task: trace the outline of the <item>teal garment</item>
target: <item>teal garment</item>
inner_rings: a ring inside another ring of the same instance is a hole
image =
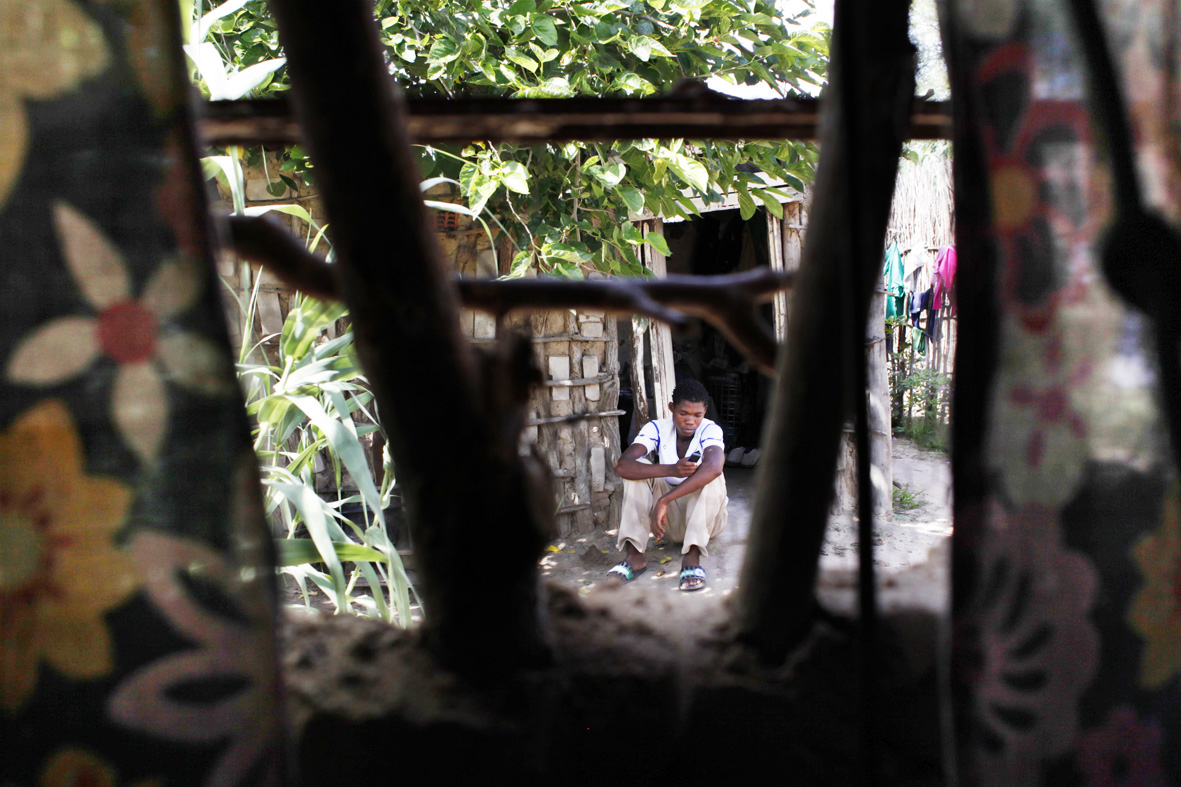
[[[896,243],[892,243],[886,252],[883,274],[887,296],[886,301],[886,319],[900,319],[905,317],[904,306],[904,296],[905,292],[904,279],[904,268],[901,253]]]

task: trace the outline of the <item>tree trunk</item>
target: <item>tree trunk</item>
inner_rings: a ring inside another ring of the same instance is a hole
[[[913,49],[907,38],[908,3],[900,0],[872,4],[857,0],[853,29],[836,28],[835,36],[852,36],[851,45],[841,50],[856,53],[852,62],[833,61],[829,96],[852,90],[851,101],[830,101],[824,107],[820,164],[805,251],[795,289],[786,342],[779,355],[779,382],[772,405],[749,540],[737,612],[738,633],[767,659],[778,660],[805,634],[810,620],[820,552],[833,493],[833,477],[842,424],[850,414],[845,393],[850,387],[843,354],[848,342],[843,330],[833,330],[833,316],[841,312],[844,297],[865,305],[881,271],[878,253],[885,233],[908,111],[913,94]],[[854,336],[864,336],[867,312],[860,308],[852,317]],[[852,271],[856,292],[842,291],[840,265]],[[861,152],[859,165],[852,168],[845,154],[852,148]],[[858,118],[844,118],[842,105],[860,108]],[[860,130],[862,138],[848,139],[850,124]]]
[[[324,205],[332,226],[341,282],[354,322],[357,351],[376,396],[408,510],[425,609],[427,641],[439,659],[466,672],[503,671],[545,660],[546,650],[536,563],[552,526],[552,501],[537,469],[517,457],[517,440],[524,420],[531,364],[527,344],[503,342],[498,356],[479,360],[460,333],[456,294],[428,225],[404,123],[405,103],[386,69],[370,2],[360,1],[272,0],[272,7],[286,53],[295,103],[317,171]]]

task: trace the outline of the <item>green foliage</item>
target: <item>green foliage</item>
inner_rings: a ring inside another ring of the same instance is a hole
[[[414,94],[555,97],[582,95],[646,95],[667,89],[681,79],[716,75],[734,84],[766,84],[778,91],[781,83],[797,93],[824,78],[828,46],[823,36],[798,26],[790,33],[776,4],[768,0],[536,0],[490,0],[479,3],[457,0],[423,3],[416,0],[378,0],[376,9],[395,78]]]
[[[561,97],[580,95],[641,96],[668,91],[681,80],[717,77],[732,84],[763,85],[787,94],[813,92],[827,80],[828,28],[805,28],[799,23],[809,10],[785,20],[774,0],[492,0],[476,3],[465,0],[380,0],[374,5],[392,76],[414,97],[480,96]],[[556,144],[524,146],[506,144],[419,148],[423,177],[442,176],[456,180],[471,211],[491,214],[508,232],[516,250],[511,274],[522,275],[530,269],[573,278],[594,270],[619,274],[642,274],[637,250],[646,240],[630,228],[629,214],[684,216],[697,212],[691,198],[715,201],[736,190],[744,216],[751,216],[760,202],[773,212],[782,211],[769,184],[784,183],[800,191],[812,179],[816,152],[810,144],[787,141],[700,142],[646,140],[638,142]],[[234,8],[208,24],[210,39],[232,72],[275,60],[279,52],[275,31],[262,0],[231,0],[215,9]],[[302,150],[292,148],[281,167],[281,176],[312,179],[315,174]],[[264,92],[287,90],[286,71],[281,66],[258,89]]]
[[[947,451],[950,415],[951,376],[929,367],[929,357],[917,352],[914,346],[919,329],[906,330],[906,337],[899,342],[890,360],[890,388],[894,433],[913,439],[920,447],[943,451]],[[886,324],[887,331],[892,331],[905,320],[889,319]]]
[[[935,0],[915,0],[911,7],[910,20],[910,37],[916,48],[917,61],[916,82],[916,91],[920,96],[930,92],[932,99],[946,101],[950,96],[949,80],[943,53],[936,4]]]
[[[266,7],[258,0],[229,0],[216,6],[205,0],[196,0],[190,7],[192,23],[186,34],[185,52],[200,79],[198,84],[211,100],[239,99],[253,93],[265,91],[276,79],[276,73],[285,66],[285,58],[281,57],[272,21],[260,14]]]
[[[947,450],[947,444],[950,405],[951,377],[932,369],[920,368],[904,376],[891,376],[891,390],[894,407],[895,432],[913,439],[920,447],[938,450]]]
[[[374,402],[354,353],[352,332],[328,341],[324,331],[347,313],[343,306],[297,297],[279,335],[275,362],[248,362],[263,343],[242,347],[238,373],[246,394],[247,413],[255,418],[254,447],[260,461],[267,517],[286,532],[278,543],[281,571],[297,581],[307,602],[307,580],[311,580],[333,600],[338,611],[360,611],[404,626],[410,623],[410,585],[399,556],[387,533],[383,511],[389,504],[394,477],[388,454],[383,463],[381,485],[375,483],[360,437],[380,429],[375,414],[368,409]],[[336,489],[335,500],[325,500],[317,493],[314,475],[318,458],[329,462]],[[344,506],[361,502],[365,522],[356,524],[342,513]],[[357,484],[358,493],[346,496],[341,489],[345,469]],[[373,596],[353,592],[360,578],[365,579]],[[344,562],[354,564],[347,579]],[[247,314],[253,316],[253,296]]]
[[[923,493],[911,490],[907,484],[900,487],[894,486],[892,495],[894,511],[909,511],[920,507],[924,504],[921,499]]]
[[[410,594],[413,590],[387,529],[383,511],[389,506],[395,476],[388,452],[383,455],[381,484],[376,483],[360,438],[380,429],[359,361],[355,358],[351,331],[329,341],[325,331],[348,314],[344,306],[296,295],[279,335],[253,341],[259,279],[255,279],[247,301],[227,282],[242,311],[243,338],[236,369],[253,423],[254,450],[259,460],[267,518],[286,535],[276,543],[281,572],[296,580],[308,605],[307,581],[311,581],[333,600],[338,612],[357,611],[405,626],[410,624]],[[302,206],[295,204],[245,208],[243,175],[237,148],[231,148],[228,156],[207,156],[203,161],[205,176],[223,182],[231,192],[236,214],[256,215],[274,210],[294,217],[308,224],[308,248],[314,250],[325,233]],[[335,485],[335,500],[324,500],[316,490],[316,464],[327,459]],[[360,525],[344,515],[343,507],[360,502],[364,520]],[[359,492],[345,497],[343,491],[344,470],[355,480]],[[267,358],[266,340],[278,338],[274,363]],[[364,579],[372,595],[353,592],[359,579]],[[249,282],[250,266],[243,262],[242,284]],[[347,580],[345,562],[352,564]]]
[[[573,0],[427,4],[386,0],[377,5],[393,74],[411,94],[424,96],[487,95],[527,97],[590,95],[641,96],[667,91],[682,79],[715,76],[735,84],[765,84],[775,89],[804,92],[806,84],[823,84],[827,58],[826,34],[792,26],[768,0],[683,0],[679,2],[589,2]],[[710,202],[736,190],[745,216],[753,215],[759,201],[775,213],[782,210],[768,183],[784,182],[801,191],[813,175],[814,150],[797,142],[686,142],[682,140],[523,146],[473,144],[458,152],[465,161],[457,174],[452,160],[427,147],[420,157],[424,173],[456,174],[472,210],[488,209],[507,225],[519,255],[512,269],[516,276],[531,268],[562,276],[579,276],[591,270],[617,274],[641,274],[638,250],[645,241],[627,220],[633,214],[684,216],[696,213],[691,197]]]

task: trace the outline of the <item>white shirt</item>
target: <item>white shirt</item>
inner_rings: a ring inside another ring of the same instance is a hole
[[[657,451],[657,464],[676,464],[679,459],[677,452],[677,437],[672,417],[650,421],[644,425],[633,441],[633,445],[637,444],[644,445],[648,452]],[[705,449],[712,446],[717,446],[724,452],[723,432],[720,426],[711,420],[703,418],[691,439],[685,454],[686,458],[696,453],[704,454]],[[664,479],[671,485],[679,484],[686,479],[678,477],[668,477]],[[696,463],[701,464],[701,456]]]

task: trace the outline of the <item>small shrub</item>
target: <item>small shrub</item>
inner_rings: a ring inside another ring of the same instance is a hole
[[[893,507],[894,511],[908,511],[913,510],[922,506],[924,502],[920,501],[923,493],[911,490],[907,484],[900,487],[896,486],[893,489]]]

